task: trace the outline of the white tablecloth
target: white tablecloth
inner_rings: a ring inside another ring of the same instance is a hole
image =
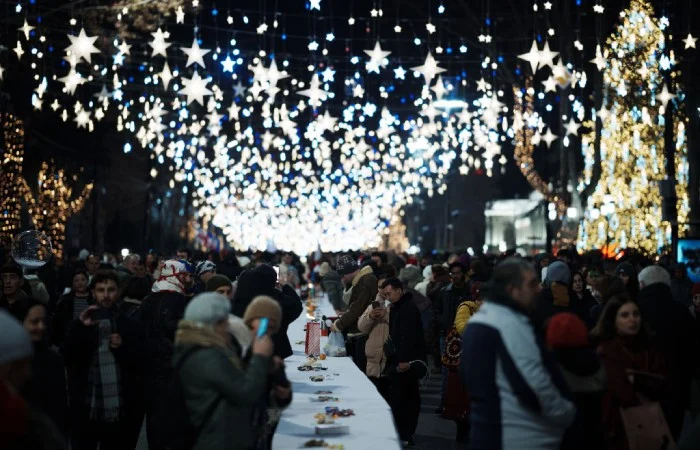
[[[287,375],[293,386],[293,401],[283,413],[273,439],[272,450],[293,449],[302,448],[304,443],[311,439],[322,439],[331,444],[342,444],[346,450],[376,448],[384,450],[399,450],[401,447],[389,406],[369,380],[348,357],[338,358],[329,357],[320,363],[329,370],[305,372],[300,371],[296,368],[308,360],[304,352],[304,344],[295,344],[305,340],[304,324],[309,320],[305,310],[301,317],[289,326],[288,334],[294,354],[285,360]],[[325,406],[336,406],[342,409],[353,409],[355,416],[338,418],[336,424],[349,426],[350,434],[339,436],[315,436],[315,414],[324,412]],[[331,396],[339,398],[339,402],[318,403],[310,401],[317,391],[332,391]],[[326,297],[319,299],[319,315],[334,316],[334,312]],[[323,375],[328,378],[321,382],[312,382],[310,376]],[[325,344],[328,337],[321,337],[321,349]]]

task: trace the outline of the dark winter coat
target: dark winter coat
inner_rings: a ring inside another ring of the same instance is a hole
[[[67,435],[68,403],[66,376],[63,357],[51,349],[46,342],[34,346],[34,353],[32,363],[32,379],[25,387],[23,391],[26,399],[35,410],[47,416],[64,436]]]
[[[371,302],[375,300],[378,290],[378,281],[372,271],[371,267],[367,266],[362,268],[352,281],[351,287],[352,291],[349,299],[347,311],[336,321],[336,325],[339,331],[349,334],[359,334],[358,321],[360,317],[364,312]]]
[[[172,357],[174,349],[175,334],[180,320],[184,317],[184,313],[188,300],[185,295],[174,292],[157,292],[149,295],[142,303],[140,309],[140,319],[145,332],[145,342],[142,344],[145,348],[147,359],[147,373],[149,377],[168,377],[172,370]]]
[[[65,338],[68,329],[73,320],[73,313],[75,296],[75,292],[71,292],[59,298],[55,311],[51,320],[51,330],[50,335],[52,344],[60,348]],[[91,305],[95,303],[91,295],[88,295],[86,304]]]
[[[288,335],[288,326],[297,319],[303,311],[303,305],[301,300],[294,289],[288,285],[284,285],[281,291],[273,292],[270,296],[279,303],[282,310],[282,322],[278,331],[273,337],[274,347],[275,347],[274,354],[284,359],[292,355],[293,353],[290,341]]]
[[[419,360],[426,361],[427,350],[423,332],[423,326],[420,313],[410,293],[405,293],[400,300],[392,304],[389,321],[389,335],[396,351],[396,354],[390,364],[406,363]]]
[[[95,353],[98,347],[99,333],[97,326],[86,327],[80,320],[76,320],[71,323],[62,349],[66,366],[72,370],[69,385],[71,408],[76,417],[71,419],[72,423],[77,426],[86,421],[89,415],[89,408],[86,404],[86,399],[89,386],[89,374]],[[122,316],[117,316],[114,320],[115,332],[121,336],[122,344],[119,348],[111,350],[114,356],[120,372],[121,385],[123,390],[124,409],[121,415],[125,417],[131,417],[142,402],[143,391],[142,380],[143,368],[145,364],[144,339],[144,332],[140,323]]]
[[[568,287],[568,306],[559,305],[555,304],[554,295],[551,288],[544,288],[538,296],[535,310],[532,314],[533,323],[544,328],[547,322],[553,315],[564,312],[569,312],[574,314],[584,322],[589,329],[593,328],[594,322],[591,316],[591,310],[596,304],[595,299],[591,296],[585,296],[581,299]]]
[[[451,284],[442,289],[439,293],[436,301],[434,305],[434,315],[437,319],[440,329],[440,334],[445,335],[450,332],[454,324],[456,313],[459,306],[463,301],[471,299],[471,289],[468,282],[463,287],[458,288]]]
[[[195,327],[185,330],[186,321],[178,332],[178,342],[173,359],[175,365],[182,363],[180,373],[187,407],[192,423],[201,430],[193,450],[217,449],[236,450],[253,449],[255,436],[252,425],[253,410],[267,387],[270,359],[257,355],[252,355],[249,366],[244,370],[241,362],[234,353],[232,348],[212,344],[213,338]],[[183,358],[194,347],[200,347],[183,362]],[[213,406],[214,410],[207,422],[203,423],[208,412]]]

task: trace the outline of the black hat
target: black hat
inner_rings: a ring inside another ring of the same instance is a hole
[[[623,262],[616,267],[615,274],[617,275],[624,274],[628,276],[633,276],[637,273],[636,272],[633,265],[631,263],[627,262]]]
[[[344,255],[339,258],[337,265],[337,270],[338,274],[342,276],[350,274],[356,271],[359,267],[358,263],[352,256],[348,255]]]
[[[0,274],[15,274],[22,278],[24,274],[23,273],[22,267],[17,264],[13,262],[10,262],[0,267]]]

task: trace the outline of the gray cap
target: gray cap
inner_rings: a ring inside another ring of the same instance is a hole
[[[20,322],[4,310],[0,310],[0,364],[8,363],[29,358],[33,355],[33,346],[30,338]]]
[[[545,284],[548,288],[555,282],[566,285],[570,285],[571,279],[571,273],[570,269],[567,264],[561,261],[553,261],[547,268]]]
[[[195,296],[189,303],[186,308],[184,316],[184,320],[208,324],[214,324],[223,320],[227,320],[230,313],[231,307],[230,301],[223,295],[215,292],[207,292]]]

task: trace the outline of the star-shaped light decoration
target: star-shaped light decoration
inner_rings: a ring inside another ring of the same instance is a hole
[[[363,97],[365,92],[364,89],[361,84],[358,84],[354,86],[353,91],[353,97],[358,98],[359,98]]]
[[[178,24],[182,24],[184,23],[185,13],[182,7],[180,5],[176,11],[176,23]]]
[[[289,77],[289,75],[285,70],[279,71],[275,60],[273,58],[268,69],[266,69],[265,80],[272,86],[276,86],[278,81]]]
[[[20,60],[23,54],[25,53],[19,41],[17,41],[17,45],[16,46],[13,50],[16,54],[17,55],[17,59]]]
[[[394,69],[394,73],[395,79],[405,80],[406,70],[401,66],[400,66],[396,69]]]
[[[173,76],[168,64],[167,61],[166,61],[161,72],[158,75],[161,80],[162,81],[164,90],[167,90],[170,82],[172,80]]]
[[[668,102],[676,98],[676,95],[669,92],[668,88],[666,84],[664,84],[662,91],[657,97],[664,107],[664,108],[667,106]]]
[[[107,87],[103,84],[102,88],[100,92],[93,95],[93,97],[97,98],[98,102],[103,103],[103,102],[111,97],[110,93],[107,91]]]
[[[229,118],[229,121],[238,120],[239,118],[240,107],[234,102],[233,101],[227,110]]]
[[[318,50],[319,44],[314,40],[308,44],[308,48],[310,51],[314,51]]]
[[[369,72],[379,73],[380,67],[385,67],[388,62],[386,59],[391,52],[382,50],[379,42],[377,41],[373,49],[371,50],[364,50],[365,53],[370,56],[370,61],[366,65],[366,70]]]
[[[82,75],[71,68],[71,69],[65,77],[57,79],[64,84],[64,88],[69,95],[74,95],[76,90],[77,86],[85,83],[87,81],[82,76]]]
[[[309,9],[311,10],[315,10],[320,11],[321,7],[320,5],[321,1],[322,0],[309,0]]]
[[[333,131],[338,120],[339,119],[332,117],[329,113],[327,109],[324,114],[318,117],[317,121],[319,125],[322,130]]]
[[[240,81],[235,85],[233,86],[234,90],[234,96],[237,97],[242,97],[245,95],[246,89],[242,84]]]
[[[571,84],[573,77],[571,73],[568,69],[562,62],[561,57],[557,64],[553,66],[552,71],[552,75],[560,88],[565,88]]]
[[[518,58],[526,61],[530,63],[533,73],[536,73],[540,63],[541,54],[538,48],[537,44],[535,40],[533,40],[530,51],[527,53],[519,55]]]
[[[308,102],[312,107],[316,107],[320,106],[323,101],[327,99],[329,92],[325,91],[320,88],[321,83],[317,74],[314,74],[310,83],[310,88],[305,90],[297,91],[297,94],[304,96],[309,98]]]
[[[72,44],[64,50],[76,55],[78,60],[82,59],[91,64],[91,53],[100,53],[100,50],[93,45],[99,37],[97,36],[88,37],[83,27],[81,29],[78,36],[67,35]]]
[[[604,121],[605,120],[610,116],[610,111],[606,108],[603,106],[601,109],[596,112],[596,116],[602,120]]]
[[[685,49],[696,49],[696,46],[697,38],[693,37],[691,33],[689,33],[686,39],[682,40],[685,44]]]
[[[34,27],[29,25],[26,19],[25,19],[22,27],[18,28],[18,30],[22,31],[24,34],[26,39],[28,40],[29,38],[30,32],[36,28]]]
[[[592,63],[596,65],[599,71],[603,70],[605,68],[607,61],[602,52],[601,47],[600,45],[597,45],[596,50],[596,55],[594,59],[590,61]]]
[[[557,83],[554,77],[550,76],[544,81],[542,83],[546,92],[556,92]]]
[[[88,125],[90,121],[90,113],[84,109],[80,109],[77,113],[74,122],[76,122],[77,126],[77,128],[88,128]]]
[[[546,133],[542,136],[542,140],[546,143],[548,148],[551,148],[551,144],[556,140],[558,139],[558,136],[552,133],[551,128],[548,128]]]
[[[200,48],[199,44],[196,38],[193,39],[192,47],[188,48],[184,47],[180,49],[188,56],[186,66],[187,68],[193,64],[198,64],[200,67],[205,68],[203,57],[212,50]]]
[[[411,68],[415,72],[422,74],[427,84],[429,84],[435,76],[447,70],[443,68],[440,68],[431,53],[429,52],[423,65]]]
[[[487,92],[488,88],[488,84],[484,78],[482,77],[481,79],[477,81],[477,91],[483,92]]]
[[[230,58],[230,55],[227,55],[225,59],[220,62],[223,71],[232,73],[233,72],[233,68],[235,64],[235,61]]]
[[[578,132],[581,125],[576,122],[572,117],[569,122],[566,125],[566,135],[578,136]]]
[[[187,103],[188,105],[195,101],[204,107],[204,96],[212,95],[212,91],[207,88],[208,80],[206,79],[202,79],[196,71],[191,78],[192,79],[182,78],[182,82],[185,87],[178,92],[179,94],[187,96]]]
[[[124,55],[130,55],[130,48],[133,46],[127,44],[126,41],[122,41],[120,45],[117,47],[120,53]]]
[[[436,27],[430,22],[426,24],[426,30],[430,33],[428,34],[432,34],[436,32]]]
[[[540,67],[542,68],[546,66],[553,67],[554,65],[554,58],[560,53],[558,52],[551,51],[548,41],[546,41],[543,48],[539,53],[539,59]]]
[[[57,99],[54,99],[54,100],[50,106],[51,108],[54,112],[58,110],[60,107],[60,105]]]
[[[171,44],[166,42],[166,39],[169,38],[169,32],[163,32],[160,26],[155,33],[151,33],[153,40],[149,44],[152,48],[153,52],[151,56],[154,57],[160,55],[167,58],[166,50]]]
[[[435,85],[435,86],[431,87],[430,89],[435,93],[436,97],[438,100],[442,99],[442,98],[447,91],[447,89],[444,84],[443,81],[442,76],[439,76]]]
[[[326,67],[326,68],[321,74],[323,78],[323,82],[334,82],[335,71],[329,67]]]
[[[36,111],[41,111],[42,106],[44,106],[44,101],[37,95],[32,95],[32,105]]]

